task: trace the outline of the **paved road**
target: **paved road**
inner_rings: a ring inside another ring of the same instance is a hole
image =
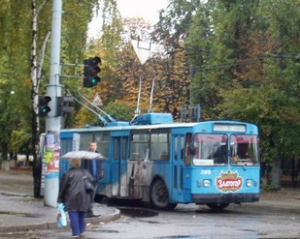
[[[196,228],[200,226],[202,231],[208,233],[218,227],[227,233],[228,229],[225,225],[230,225],[229,221],[224,222],[224,215],[211,215],[205,211],[204,206],[195,211],[196,205],[191,205],[192,209],[188,209],[190,206],[182,206],[177,209],[175,213],[160,213],[159,217],[154,216],[150,218],[137,219],[124,215],[118,220],[111,223],[102,222],[93,224],[91,228],[87,231],[86,238],[141,238],[140,236],[147,238],[208,238],[206,237],[183,237],[178,234],[179,237],[159,237],[169,233],[166,223],[172,221],[173,225],[170,230],[176,232],[184,224],[189,228]],[[4,224],[8,218],[16,225],[51,219],[55,218],[56,213],[55,209],[43,206],[43,201],[32,198],[33,191],[31,171],[27,172],[13,171],[6,173],[0,171],[0,213],[2,214],[0,218],[0,225]],[[300,189],[283,188],[279,192],[271,193],[262,193],[260,202],[255,203],[255,210],[250,206],[243,204],[240,211],[244,216],[235,218],[236,212],[240,212],[237,205],[232,205],[228,209],[234,213],[225,214],[225,217],[232,218],[238,223],[246,221],[260,228],[261,233],[265,233],[268,227],[276,227],[272,231],[279,233],[284,230],[285,225],[281,223],[276,226],[276,218],[278,218],[279,222],[286,221],[288,227],[299,229],[295,220],[297,215],[289,217],[283,216],[280,214],[276,215],[277,212],[287,212],[292,214],[299,211],[300,207]],[[55,227],[41,230],[27,230],[26,235],[22,232],[15,232],[15,234],[0,233],[0,238],[27,238],[62,239],[69,238],[70,234],[69,230],[59,230]],[[202,219],[197,223],[185,224],[186,222],[179,221],[178,225],[173,219],[175,215],[180,218],[195,219]],[[266,214],[266,219],[263,225],[259,226],[255,225],[259,219],[255,214]],[[256,232],[252,231],[245,225],[245,236],[260,232]],[[154,233],[155,237],[143,235],[145,228],[150,233]],[[21,206],[24,213],[18,215],[16,209]],[[232,226],[231,229],[233,234],[240,231]],[[157,234],[157,223],[161,231]],[[248,213],[243,213],[244,208],[248,209]],[[32,208],[36,208],[37,212],[31,212]],[[8,212],[15,212],[16,214],[9,215]],[[268,238],[268,236],[261,235],[261,238]],[[207,224],[206,219],[212,222]],[[26,207],[31,210],[26,212]],[[280,238],[291,238],[289,236]],[[213,225],[210,229],[208,225]],[[209,238],[218,238],[213,236]],[[197,229],[194,234],[196,236]]]

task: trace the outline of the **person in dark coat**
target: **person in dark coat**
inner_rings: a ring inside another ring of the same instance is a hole
[[[95,196],[97,189],[98,182],[104,177],[103,172],[101,160],[95,160],[97,159],[91,160],[83,159],[82,162],[82,168],[88,170],[91,175],[92,175],[93,179],[92,183],[95,189],[96,190],[91,191],[90,194],[90,206],[87,212],[87,217],[97,217],[101,215],[95,215],[93,212],[93,205]],[[89,147],[88,151],[95,152],[97,153],[97,142],[92,141],[89,143]]]
[[[85,230],[85,215],[90,205],[90,197],[85,188],[84,179],[92,181],[92,176],[88,171],[83,169],[80,167],[81,163],[81,159],[70,159],[71,168],[63,174],[60,184],[58,197],[57,202],[59,203],[63,203],[65,207],[65,211],[67,211],[69,216],[71,227],[72,233],[72,237],[76,238],[82,235]]]

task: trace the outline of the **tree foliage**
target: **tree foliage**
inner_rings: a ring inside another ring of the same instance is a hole
[[[153,27],[141,18],[122,19],[117,7],[117,1],[109,0],[83,0],[79,1],[67,0],[63,2],[61,52],[61,82],[65,94],[69,91],[79,99],[81,93],[91,101],[98,93],[103,101],[103,108],[117,120],[130,120],[138,106],[143,113],[148,111],[171,112],[179,121],[178,109],[182,104],[200,103],[202,120],[223,119],[246,121],[257,124],[260,128],[262,161],[275,166],[278,159],[299,157],[298,136],[300,132],[299,91],[300,1],[280,0],[265,1],[253,0],[169,0],[168,8],[161,10],[159,22]],[[30,134],[32,85],[30,80],[32,31],[31,26],[32,7],[29,1],[17,0],[13,1],[3,0],[0,7],[0,24],[2,35],[0,42],[0,58],[2,63],[0,67],[0,127],[2,134],[0,145],[3,158],[10,151],[22,153],[33,150],[28,142]],[[50,42],[45,42],[47,34],[51,29],[51,1],[37,0],[35,5],[40,6],[46,2],[39,15],[37,25],[37,59],[41,62],[43,46],[46,46],[41,72],[39,76],[40,86],[38,90],[39,94],[45,94],[49,76]],[[83,88],[82,68],[68,63],[77,63],[82,64],[84,59],[100,55],[102,61],[100,77],[101,81],[97,86],[89,89]],[[101,125],[99,117],[77,103],[74,112],[64,117],[63,127],[81,127],[87,124]],[[153,55],[141,66],[130,40],[147,41],[160,45],[161,51]],[[92,18],[94,9],[98,9],[103,19],[98,24],[102,26],[99,38],[87,40],[87,24]],[[138,105],[140,81],[142,84],[139,107]],[[275,175],[273,182],[277,181]]]
[[[7,157],[7,151],[18,153],[27,153],[32,150],[31,145],[28,140],[31,134],[31,106],[32,105],[30,92],[32,88],[30,78],[32,39],[31,17],[33,13],[31,4],[33,1],[18,1],[4,1],[0,6],[1,18],[0,24],[2,35],[0,42],[0,58],[2,62],[0,69],[1,98],[0,105],[1,110],[0,119],[3,136],[1,140],[1,150],[3,159]],[[82,57],[84,50],[86,38],[87,23],[92,17],[92,11],[98,1],[64,1],[64,9],[62,31],[62,62],[75,62]],[[36,45],[38,58],[38,62],[41,62],[41,53],[44,42],[45,36],[51,29],[51,10],[52,6],[50,1],[36,0],[34,4],[38,7],[45,3],[39,13],[37,25],[37,40]],[[50,42],[45,46],[47,47],[43,66],[39,80],[41,84],[39,91],[41,94],[45,94],[45,87],[48,82],[49,74]],[[24,140],[16,140],[15,136],[22,131]],[[68,69],[64,71],[70,74],[72,70]],[[64,83],[68,84],[68,80]]]
[[[299,72],[298,68],[299,34],[298,26],[300,1],[274,1],[238,0],[234,1],[220,0],[218,1],[209,1],[198,9],[194,17],[186,43],[187,49],[195,49],[198,54],[190,54],[190,61],[194,70],[192,85],[192,101],[200,100],[205,118],[220,119],[232,119],[251,122],[256,124],[260,127],[262,155],[262,160],[272,165],[275,159],[281,155],[291,157],[299,154],[296,136],[299,132],[299,97],[297,97]],[[276,180],[280,175],[273,176],[274,182],[279,181]]]

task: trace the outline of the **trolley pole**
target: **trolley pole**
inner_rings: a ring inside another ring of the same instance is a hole
[[[47,163],[47,167],[45,175],[44,202],[45,205],[55,207],[57,206],[57,199],[59,187],[59,171],[60,149],[60,138],[61,120],[61,116],[57,116],[57,97],[62,97],[62,87],[60,84],[60,59],[61,37],[61,30],[62,8],[62,0],[53,0],[52,13],[51,41],[50,75],[49,83],[46,90],[49,97],[51,97],[51,101],[49,103],[51,110],[48,114],[46,121],[46,151],[51,154],[50,159],[51,157],[50,163]]]

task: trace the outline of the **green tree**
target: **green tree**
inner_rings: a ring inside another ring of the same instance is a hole
[[[299,130],[299,110],[297,106],[299,102],[299,98],[296,93],[298,89],[298,79],[299,72],[298,68],[297,55],[299,43],[299,31],[297,31],[299,23],[299,1],[292,3],[288,1],[246,1],[240,0],[234,1],[221,0],[207,2],[195,15],[187,40],[187,49],[196,49],[197,56],[190,54],[190,60],[194,66],[192,86],[192,100],[201,102],[205,118],[218,119],[232,119],[251,122],[258,124],[260,128],[261,138],[262,160],[272,165],[272,173],[270,182],[278,185],[280,173],[280,160],[284,157],[299,155],[294,138]]]
[[[4,1],[0,7],[1,17],[0,26],[3,34],[0,41],[0,58],[2,62],[1,68],[0,79],[1,89],[0,93],[1,97],[0,106],[1,112],[0,119],[3,136],[1,140],[1,151],[6,159],[8,152],[18,153],[20,151],[27,152],[29,149],[35,156],[36,167],[38,170],[33,172],[34,180],[40,175],[40,159],[37,159],[37,155],[39,142],[39,133],[43,131],[44,127],[43,123],[41,128],[37,127],[39,120],[36,113],[37,107],[37,94],[44,94],[49,75],[50,44],[48,44],[49,34],[51,26],[51,7],[50,0],[41,0],[23,1],[18,0],[14,1]],[[83,57],[86,41],[87,24],[92,17],[93,8],[98,5],[98,1],[86,1],[77,2],[71,1],[64,1],[64,10],[62,32],[62,62],[76,62]],[[80,83],[69,80],[62,82],[75,88]],[[73,69],[65,69],[65,73],[75,75]],[[16,143],[17,132],[23,132],[24,137],[19,137]],[[28,144],[28,139],[27,135],[31,135],[31,140],[32,144]],[[38,196],[38,190],[35,190],[34,195]],[[39,188],[35,182],[35,189]],[[9,94],[14,91],[16,94]]]

